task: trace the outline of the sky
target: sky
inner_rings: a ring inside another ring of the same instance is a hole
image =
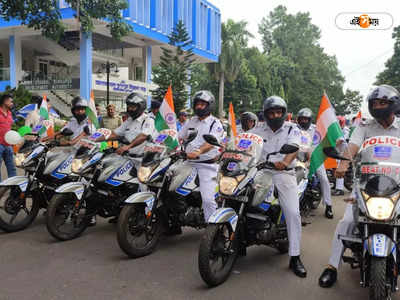
[[[321,31],[320,44],[327,54],[336,56],[339,68],[346,81],[344,87],[359,91],[365,97],[373,85],[377,74],[385,69],[384,64],[393,54],[394,40],[391,38],[393,27],[400,25],[400,1],[396,0],[379,1],[363,0],[347,0],[325,1],[302,0],[209,0],[221,10],[222,20],[232,19],[236,21],[245,20],[248,24],[248,30],[256,37],[250,41],[250,46],[256,46],[262,51],[261,38],[258,32],[258,26],[264,16],[268,16],[269,12],[279,5],[285,5],[291,15],[300,12],[310,12],[311,22],[319,27]],[[349,12],[376,13],[380,12],[390,14],[393,19],[393,26],[387,30],[370,30],[366,31],[356,30],[342,30],[337,27],[335,21],[338,14]],[[362,111],[366,112],[367,108],[364,102]]]

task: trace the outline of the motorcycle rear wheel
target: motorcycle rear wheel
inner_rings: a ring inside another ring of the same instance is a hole
[[[370,277],[369,300],[391,300],[391,289],[387,287],[386,275],[387,265],[387,258],[371,257]]]
[[[202,278],[210,287],[216,286],[226,281],[231,272],[238,255],[238,249],[239,241],[235,234],[232,241],[231,239],[232,233],[232,228],[226,223],[224,224],[209,224],[201,241],[198,258],[199,271]],[[217,264],[221,259],[221,264],[220,268],[217,268]]]
[[[145,205],[127,205],[121,211],[118,219],[117,232],[117,241],[122,251],[132,258],[142,257],[150,254],[155,250],[160,238],[162,227],[161,219],[157,212],[157,210],[153,211],[151,215],[146,215],[145,209]],[[150,224],[146,224],[150,216],[152,218]],[[140,244],[140,240],[144,238],[144,243]]]
[[[21,191],[18,186],[7,186],[0,188],[0,229],[8,233],[20,231],[28,227],[35,219],[39,211],[40,207],[40,202],[38,198],[33,195],[27,197],[26,194]]]
[[[76,201],[75,197],[71,194],[57,194],[50,200],[47,211],[47,229],[53,237],[61,241],[65,241],[74,239],[81,235],[85,231],[88,226],[88,220],[86,214],[86,210],[85,203],[82,204],[77,215],[74,214]]]

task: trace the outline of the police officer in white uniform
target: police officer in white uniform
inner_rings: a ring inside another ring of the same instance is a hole
[[[131,93],[126,99],[127,110],[128,118],[120,127],[116,128],[108,138],[110,140],[121,138],[125,138],[129,144],[116,149],[118,154],[122,154],[128,151],[133,154],[139,154],[143,153],[144,147],[144,143],[149,135],[153,137],[156,135],[154,119],[145,114],[146,104],[146,99],[140,93]],[[103,141],[105,137],[101,137],[96,141]]]
[[[247,132],[252,129],[258,126],[258,119],[257,115],[251,112],[243,112],[240,116],[240,126],[238,129],[238,133],[242,133]]]
[[[317,169],[316,174],[320,182],[323,199],[326,206],[325,213],[326,218],[331,219],[333,218],[331,195],[330,184],[326,172],[325,166],[323,164]],[[318,146],[313,144],[313,138],[315,134],[316,126],[312,122],[313,113],[312,113],[311,109],[307,108],[303,108],[298,112],[297,117],[297,123],[300,130],[307,132],[309,137],[311,137],[312,141],[306,141],[312,146]],[[303,138],[308,138],[307,136]],[[313,150],[313,147],[310,148]]]
[[[278,191],[278,197],[285,216],[288,233],[290,262],[289,267],[297,276],[304,278],[307,274],[306,270],[300,258],[301,230],[301,219],[299,209],[299,200],[297,190],[297,183],[294,169],[297,152],[286,155],[281,154],[271,156],[269,160],[274,163],[276,170],[273,171],[273,182]],[[271,96],[264,101],[263,108],[265,123],[263,127],[257,127],[249,132],[262,136],[264,140],[263,157],[266,159],[267,154],[274,152],[279,151],[284,144],[294,145],[300,147],[300,131],[295,123],[285,122],[287,115],[287,104],[283,99],[277,96]]]
[[[388,85],[382,85],[375,88],[367,97],[368,103],[368,108],[370,113],[374,119],[370,120],[356,127],[351,137],[349,145],[349,151],[344,152],[344,157],[351,158],[357,154],[363,142],[367,139],[374,136],[389,136],[400,137],[400,119],[395,116],[395,110],[400,104],[400,94],[396,89]],[[344,249],[342,242],[338,237],[340,235],[347,235],[354,221],[353,214],[353,204],[348,204],[343,217],[339,222],[336,228],[332,243],[332,251],[328,266],[323,272],[319,279],[319,285],[326,288],[330,287],[337,281],[337,270],[341,262],[342,256]],[[343,177],[349,166],[349,161],[341,161],[336,172],[336,177]]]
[[[210,134],[216,137],[219,143],[223,138],[224,131],[221,121],[211,114],[215,109],[215,99],[211,92],[207,91],[199,91],[194,95],[193,102],[193,107],[195,116],[188,121],[179,132],[179,140],[186,140],[190,133],[197,130],[197,135],[195,139],[189,143],[186,149],[187,157],[192,166],[196,168],[198,173],[200,185],[200,190],[205,220],[207,222],[209,218],[215,211],[217,207],[215,199],[217,183],[217,176],[218,166],[215,161],[219,153],[217,148],[209,144],[203,139],[203,135]]]
[[[62,130],[68,129],[72,131],[73,135],[71,136],[71,140],[67,142],[63,142],[62,145],[73,145],[77,142],[83,137],[91,134],[95,132],[96,130],[95,126],[91,122],[90,123],[86,114],[86,108],[88,104],[87,100],[81,98],[81,97],[77,96],[72,100],[71,105],[72,105],[71,110],[73,116],[67,124],[63,128],[63,129],[55,134],[54,138],[62,134]],[[47,137],[42,139],[42,141],[46,141],[54,137]],[[85,127],[87,127],[88,133],[85,132]]]

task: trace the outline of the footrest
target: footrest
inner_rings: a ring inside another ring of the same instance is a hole
[[[342,256],[343,261],[346,263],[350,264],[352,269],[355,269],[360,267],[360,265],[358,261],[353,257],[346,256]]]

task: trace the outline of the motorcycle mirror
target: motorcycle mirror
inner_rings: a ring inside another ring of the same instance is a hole
[[[186,141],[186,144],[188,144],[195,139],[198,133],[197,130],[195,130],[191,132],[188,137]]]
[[[324,147],[323,150],[324,154],[329,157],[332,158],[340,160],[350,160],[344,157],[339,154],[335,147]]]
[[[73,135],[73,131],[67,128],[66,128],[62,130],[61,133],[63,136],[68,136],[66,137],[71,136]]]
[[[299,147],[294,145],[286,144],[284,144],[280,150],[279,153],[282,154],[291,154],[297,152],[299,149]]]
[[[218,142],[218,141],[215,137],[215,136],[207,134],[203,135],[204,140],[209,144],[215,146],[221,147],[221,146]]]
[[[88,126],[85,126],[83,130],[86,135],[90,135],[90,130]]]
[[[152,142],[153,140],[153,139],[151,135],[148,135],[146,139],[148,142]]]

